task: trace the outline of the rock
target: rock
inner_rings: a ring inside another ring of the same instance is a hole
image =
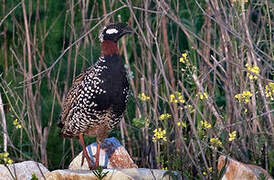
[[[116,138],[112,137],[110,138],[106,138],[102,144],[101,144],[99,161],[99,165],[106,168],[137,168],[137,166],[133,161],[126,150],[120,143]],[[76,156],[72,161],[69,166],[69,169],[74,170],[80,169],[83,170],[89,170],[88,164],[85,158],[83,166],[81,166],[82,156],[82,152]],[[96,151],[96,143],[89,144],[86,148],[92,160],[95,161],[95,157],[94,159],[92,155],[95,155]]]
[[[8,165],[9,171],[4,165],[0,165],[0,179],[3,180],[11,180],[15,179],[13,177],[15,177],[19,180],[28,180],[32,178],[32,174],[36,174],[34,175],[38,178],[42,178],[42,176],[49,172],[48,170],[43,164],[32,161],[23,161],[25,162],[16,163]],[[11,174],[11,172],[13,176],[12,178]]]
[[[269,180],[273,179],[268,173],[267,171],[260,167],[255,165],[247,164],[242,163],[235,160],[231,158],[227,157],[228,158],[227,163],[225,169],[224,176],[223,174],[222,180],[257,180],[261,179],[260,174],[263,175],[264,175],[265,179]],[[224,167],[225,163],[226,156],[220,156],[218,160],[218,172],[220,172],[223,167]]]
[[[127,169],[105,169],[102,171],[103,173],[108,172],[106,178],[105,176],[104,180],[118,180],[116,179],[123,180],[148,180],[155,179],[168,180],[173,178],[169,175],[164,176],[164,174],[168,171],[164,170],[148,169],[138,168],[140,169],[134,168],[129,168]],[[46,174],[46,180],[61,180],[65,179],[74,180],[97,180],[97,178],[93,173],[92,171],[86,170],[72,170],[66,169],[68,170],[56,170]],[[175,172],[171,172],[178,178],[176,179],[181,180],[182,178],[179,173]]]

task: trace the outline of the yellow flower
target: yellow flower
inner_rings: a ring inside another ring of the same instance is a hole
[[[178,97],[179,102],[184,103],[185,101],[181,95],[180,97]]]
[[[253,94],[249,91],[243,91],[242,96],[245,97],[251,97]]]
[[[243,91],[242,95],[243,96],[241,97],[245,99],[245,103],[246,103],[250,102],[250,98],[253,94],[249,91]]]
[[[236,131],[232,131],[234,132],[229,133],[229,141],[233,141],[236,137],[237,135]]]
[[[247,69],[255,74],[259,74],[260,70],[258,66],[254,65],[252,65],[246,64],[245,67],[246,65]],[[253,75],[249,73],[247,73],[247,75],[251,81],[252,80],[255,79],[255,81],[258,77],[255,75]]]
[[[3,159],[6,164],[12,164],[13,162],[13,160],[8,157]]]
[[[238,99],[239,103],[241,100],[241,94],[237,94],[236,93],[235,98]]]
[[[170,96],[170,102],[174,102],[175,100],[175,96],[176,95],[172,94]]]
[[[23,128],[22,127],[20,123],[19,121],[18,123],[18,119],[16,119],[13,121],[13,124],[16,128],[17,129]]]
[[[206,99],[208,99],[208,97],[207,93],[199,93],[195,96],[199,96],[199,97],[201,100]]]
[[[2,152],[4,153],[0,153],[0,159],[6,158],[10,155],[9,154],[8,152]]]
[[[186,110],[187,108],[189,112],[192,113],[194,112],[194,109],[192,105],[185,105],[184,107]]]
[[[274,83],[273,82],[269,82],[265,87],[265,92],[266,98],[271,98],[269,99],[274,100]]]
[[[16,129],[18,129],[22,128],[22,127],[19,123],[17,126],[16,124]]]
[[[181,126],[185,128],[187,127],[185,122],[179,122],[176,124],[180,127]]]
[[[167,138],[165,137],[166,133],[166,131],[161,129],[162,128],[157,128],[159,129],[155,129],[154,132],[153,130],[154,134],[153,138],[152,138],[154,142],[158,140],[162,140],[161,139],[164,141],[167,141]]]
[[[7,152],[2,152],[4,153],[0,153],[0,159],[2,162],[3,160],[5,164],[12,164],[13,163],[12,159],[8,157],[9,155],[9,153]]]
[[[9,158],[7,162],[7,164],[12,164],[13,162],[13,160]]]
[[[166,113],[165,114],[161,114],[159,118],[161,120],[165,120],[170,118],[172,116],[170,114]]]
[[[186,64],[190,63],[189,62],[189,60],[187,56],[188,56],[186,52],[184,52],[183,54],[182,52],[182,57],[179,58],[179,62]]]
[[[211,137],[210,142],[213,146],[217,147],[222,145],[222,142],[217,138],[212,138]]]
[[[205,177],[207,174],[207,172],[204,171],[203,174]]]
[[[162,170],[167,170],[167,167],[163,167]]]
[[[250,101],[250,97],[252,97],[253,93],[252,93],[249,91],[243,91],[243,93],[235,95],[235,98],[238,99],[238,100],[240,103],[243,98],[245,103],[251,102]]]
[[[211,166],[208,170],[210,171],[208,172],[212,172],[213,170],[213,168]]]
[[[274,91],[274,82],[269,82],[269,84],[268,84],[272,90],[273,93]]]
[[[206,121],[199,121],[201,122],[201,126],[206,129],[209,129],[213,126],[211,124]]]
[[[142,101],[146,101],[150,100],[150,97],[145,95],[145,93],[142,93],[138,95],[138,98]]]
[[[13,121],[13,124],[15,127],[18,123],[18,119],[16,119]]]
[[[176,90],[175,94],[171,94],[170,97],[170,102],[174,103],[178,103],[178,102],[182,103],[186,102],[185,101],[181,93],[177,91]]]

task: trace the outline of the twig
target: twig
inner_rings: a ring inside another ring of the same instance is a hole
[[[60,56],[55,60],[51,66],[44,70],[39,73],[38,73],[35,75],[34,75],[26,80],[25,80],[19,83],[24,83],[31,80],[32,79],[36,78],[38,76],[43,75],[43,74],[48,72],[52,70],[54,67],[66,53],[67,51],[79,42],[91,32],[104,21],[107,17],[124,8],[128,6],[124,5],[120,7],[109,13],[104,17],[95,25],[88,31],[81,36],[62,52]]]
[[[23,1],[22,1],[18,3],[15,7],[11,9],[7,15],[0,21],[0,28],[2,24],[5,20],[6,20],[9,15],[22,4]]]
[[[7,152],[7,142],[8,144],[7,137],[7,126],[6,121],[5,114],[3,106],[4,106],[2,99],[1,92],[0,95],[0,111],[2,120],[3,134],[3,148],[4,152]]]

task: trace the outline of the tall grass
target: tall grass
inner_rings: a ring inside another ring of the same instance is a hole
[[[273,111],[274,86],[273,81],[273,12],[274,4],[268,0],[261,1],[223,0],[201,1],[197,0],[185,1],[133,1],[125,0],[77,1],[71,0],[66,2],[46,1],[2,1],[0,32],[1,92],[7,125],[7,135],[9,155],[16,161],[31,159],[41,161],[51,169],[64,168],[81,149],[76,139],[69,141],[57,137],[58,128],[56,126],[62,103],[74,77],[97,60],[99,53],[98,31],[105,23],[118,21],[127,22],[135,31],[134,36],[123,38],[119,45],[124,59],[131,87],[131,94],[126,113],[119,127],[110,134],[119,138],[139,167],[171,169],[181,171],[185,176],[205,178],[213,176],[216,172],[217,159],[222,153],[244,162],[260,165],[271,173],[274,173],[274,165],[273,136],[274,132]],[[12,122],[17,119],[22,128],[18,128]],[[89,143],[95,140],[88,138]]]

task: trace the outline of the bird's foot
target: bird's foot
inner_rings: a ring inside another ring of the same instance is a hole
[[[86,158],[89,168],[89,169],[93,169],[92,163],[93,164],[94,164],[90,157],[86,151],[83,151],[82,157],[81,166],[83,166],[84,160]]]
[[[82,167],[83,165],[85,157],[88,163],[89,169],[92,170],[96,170],[98,168],[99,164],[99,160],[96,155],[93,155],[94,159],[95,157],[96,159],[95,163],[93,162],[87,152],[83,151],[81,165]]]
[[[97,169],[99,166],[99,159],[95,157],[96,159],[96,160],[94,164],[93,169],[90,170],[94,170]]]

